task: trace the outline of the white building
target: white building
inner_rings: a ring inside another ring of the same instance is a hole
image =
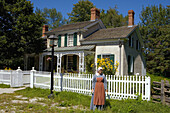
[[[45,49],[43,53],[33,58],[32,62],[34,63],[34,67],[40,70],[44,70],[46,71],[50,70],[50,66],[51,66],[50,62],[46,60],[51,54],[51,50],[50,45],[51,40],[49,38],[52,34],[59,38],[55,40],[56,45],[54,51],[54,55],[55,55],[54,59],[55,63],[54,64],[56,71],[60,73],[65,71],[85,72],[86,69],[85,58],[86,55],[93,53],[96,55],[94,60],[96,65],[97,58],[106,58],[108,57],[115,62],[117,61],[119,62],[118,71],[116,74],[121,75],[134,74],[138,73],[141,75],[146,75],[146,67],[145,60],[142,54],[141,49],[143,45],[143,41],[140,34],[139,27],[136,25],[134,25],[134,10],[128,10],[129,18],[129,25],[121,27],[113,28],[106,28],[102,22],[99,17],[100,13],[97,8],[91,8],[91,21],[79,22],[72,24],[68,24],[48,31],[48,26],[46,25],[43,26],[43,38],[47,38],[47,49]],[[25,62],[25,69],[28,69],[28,66],[31,60],[30,61],[27,54]]]

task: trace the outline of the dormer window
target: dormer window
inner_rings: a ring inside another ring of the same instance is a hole
[[[69,34],[71,35],[68,35],[68,46],[73,46],[73,34]]]
[[[77,46],[77,33],[73,33],[75,34],[69,34],[67,38],[68,42],[67,41],[67,46]]]

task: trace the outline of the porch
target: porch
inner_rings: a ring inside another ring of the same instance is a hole
[[[71,47],[55,48],[54,51],[54,68],[55,72],[60,73],[65,73],[70,72],[77,73],[81,73],[86,71],[85,66],[86,68],[85,60],[85,56],[94,52],[94,45],[90,45],[92,46],[75,46]],[[51,61],[49,60],[47,60],[51,58],[51,48],[47,49],[43,52],[43,53],[39,55],[39,71],[51,71]]]

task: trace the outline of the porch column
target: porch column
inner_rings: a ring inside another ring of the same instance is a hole
[[[81,53],[79,53],[79,75],[81,72]]]
[[[85,68],[83,67],[85,67],[84,58],[84,51],[82,54],[82,72],[85,72]]]
[[[62,54],[57,54],[57,73],[61,73],[61,66]]]
[[[43,55],[41,53],[39,56],[39,71],[42,71],[43,69]]]
[[[85,72],[84,69],[84,51],[83,53],[79,53],[79,74],[83,72]]]

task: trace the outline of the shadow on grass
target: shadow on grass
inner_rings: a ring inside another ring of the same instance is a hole
[[[111,105],[109,100],[107,99],[105,104],[105,108],[109,108],[107,107],[111,108]]]

